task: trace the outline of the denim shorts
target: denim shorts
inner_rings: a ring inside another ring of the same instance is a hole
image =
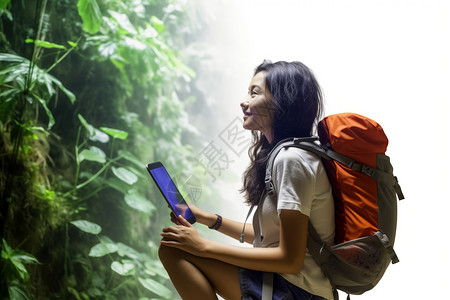
[[[273,282],[273,293],[272,300],[325,300],[327,299],[312,294],[296,286],[284,279],[281,275],[274,273]],[[239,280],[241,291],[241,300],[261,300],[262,294],[263,272],[240,268],[239,273]]]

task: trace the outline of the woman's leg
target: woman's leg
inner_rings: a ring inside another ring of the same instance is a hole
[[[194,256],[179,249],[165,246],[160,246],[159,251],[159,256],[181,298],[185,300],[193,299],[197,300],[200,299],[204,300],[217,299],[216,293],[226,299],[239,300],[241,297],[239,282],[239,268],[216,260]]]

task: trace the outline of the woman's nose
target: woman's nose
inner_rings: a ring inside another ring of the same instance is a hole
[[[248,101],[247,96],[240,104],[241,108],[247,108],[249,105],[249,99]]]

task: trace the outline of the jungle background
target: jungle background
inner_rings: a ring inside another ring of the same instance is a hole
[[[197,129],[205,125],[200,117],[208,106],[197,84],[197,73],[208,65],[207,53],[199,43],[207,16],[196,1],[167,0],[30,0],[24,1],[0,0],[0,237],[1,241],[0,286],[0,299],[169,299],[176,298],[168,283],[168,277],[157,257],[160,229],[170,224],[169,211],[146,171],[145,162],[162,161],[177,181],[188,201],[199,201],[213,191],[201,188],[205,176],[214,176],[207,161],[200,161],[193,145],[204,145]]]

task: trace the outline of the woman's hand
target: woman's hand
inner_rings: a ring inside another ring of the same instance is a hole
[[[192,204],[189,204],[189,208],[195,217],[197,222],[204,225],[209,226],[210,226],[215,223],[217,216],[213,214],[207,212],[199,208]],[[178,225],[182,225],[178,219],[172,211],[170,215],[171,217],[171,221],[176,224]]]
[[[184,204],[177,207],[179,209],[177,210],[184,214],[187,209],[189,206],[189,208],[195,217],[197,221],[197,222],[202,223],[198,220],[201,219],[202,219],[202,217],[205,213],[204,211],[191,204],[188,206],[185,204]],[[178,225],[182,225],[178,219],[173,211],[170,214],[171,220],[174,224]],[[170,204],[169,207],[170,209]]]
[[[207,240],[203,238],[189,222],[180,215],[178,218],[180,224],[176,226],[171,226],[163,229],[161,233],[162,239],[160,243],[165,246],[174,247],[182,250],[197,256],[202,256],[202,253],[206,250]]]
[[[189,206],[184,205],[184,207],[178,207],[178,210],[183,213],[184,213],[187,208],[188,206],[189,208],[195,217],[197,221],[198,222],[203,224],[201,221],[206,213],[202,210],[191,204],[189,204]],[[178,219],[173,211],[170,214],[171,220],[174,224],[178,225],[182,225]]]

